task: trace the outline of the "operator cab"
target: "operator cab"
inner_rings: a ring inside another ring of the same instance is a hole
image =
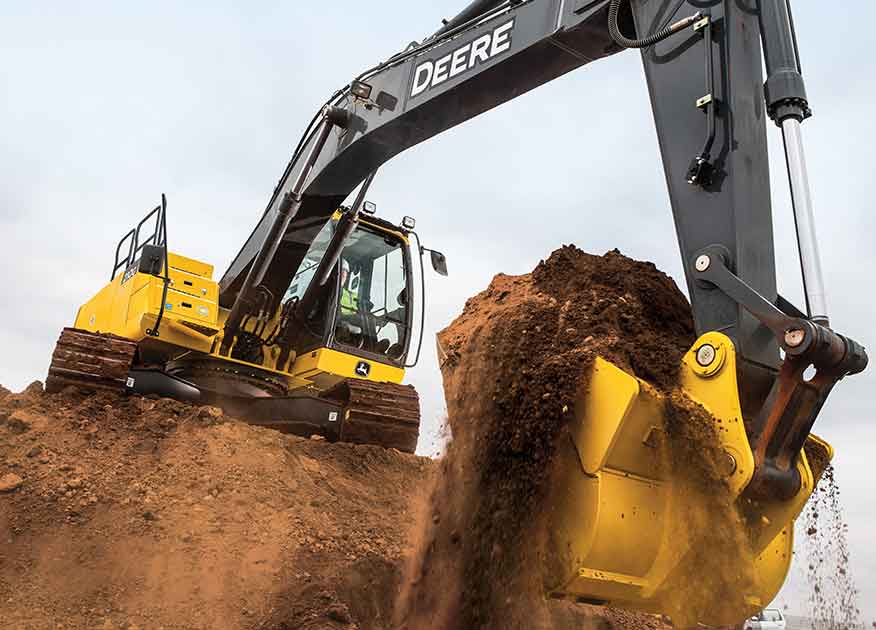
[[[412,265],[412,230],[398,226],[373,216],[363,216],[353,232],[346,238],[337,263],[319,293],[313,309],[308,313],[297,350],[299,354],[320,348],[328,348],[398,367],[405,367],[411,345],[415,309],[411,299],[415,292],[415,279],[422,275],[422,265]],[[315,238],[291,281],[283,301],[301,301],[310,286],[337,230],[340,213],[336,213]]]

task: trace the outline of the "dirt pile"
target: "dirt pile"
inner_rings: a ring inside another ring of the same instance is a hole
[[[434,628],[555,628],[556,606],[543,602],[541,567],[542,524],[546,494],[557,440],[571,416],[578,393],[597,354],[668,392],[675,386],[680,360],[695,339],[689,304],[671,279],[650,264],[631,260],[614,251],[597,258],[570,246],[557,251],[530,274],[514,277],[499,274],[483,293],[469,300],[461,316],[439,335],[449,421],[453,437],[434,495],[421,559],[411,570],[411,587],[400,609],[409,628],[418,628],[429,618]],[[653,618],[624,615],[623,628],[656,623]]]
[[[165,399],[125,398],[107,394],[85,395],[72,390],[48,396],[37,383],[21,394],[0,393],[0,619],[4,628],[126,629],[353,628],[364,630],[388,628],[404,561],[415,496],[426,483],[434,466],[431,461],[375,447],[334,444],[291,437],[238,422],[209,407],[193,407]]]

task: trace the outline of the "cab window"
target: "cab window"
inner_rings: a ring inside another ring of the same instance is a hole
[[[404,242],[399,238],[361,225],[349,238],[339,262],[339,276],[340,288],[335,328],[335,341],[340,345],[358,349],[398,363],[403,361],[407,349],[408,335],[408,312],[407,265]]]
[[[294,298],[301,299],[309,286],[325,253],[334,231],[335,225],[334,221],[328,221],[313,241],[291,282],[289,287],[284,297],[284,301]]]

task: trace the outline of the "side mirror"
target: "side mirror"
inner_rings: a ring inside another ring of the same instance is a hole
[[[434,271],[439,274],[446,277],[448,274],[447,261],[445,256],[440,252],[433,250],[429,250],[431,255],[431,261]]]

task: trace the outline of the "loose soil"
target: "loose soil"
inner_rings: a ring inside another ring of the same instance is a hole
[[[710,453],[707,445],[714,444],[710,420],[702,409],[675,392],[680,361],[695,340],[690,306],[673,281],[651,264],[632,260],[615,251],[598,258],[570,246],[556,251],[530,274],[519,276],[498,275],[484,292],[468,301],[461,316],[438,336],[452,440],[432,497],[429,517],[424,524],[422,556],[408,569],[409,583],[400,606],[400,622],[411,628],[463,628],[557,628],[554,603],[543,601],[544,520],[557,443],[574,411],[576,397],[585,390],[595,356],[600,356],[656,386],[670,397],[666,432],[674,451],[670,467],[687,475],[692,485],[715,497],[714,508],[727,512],[728,531],[715,536],[715,559],[689,558],[691,575],[703,575],[694,568],[720,569],[726,575],[726,557],[737,558],[742,543],[738,521],[717,471],[720,453]],[[696,589],[678,595],[679,605],[698,615],[697,604],[715,601],[713,589],[728,586],[714,579],[695,579]],[[652,617],[624,613],[624,628],[660,624]],[[706,520],[709,512],[702,507],[688,518]]]
[[[806,532],[801,551],[807,559],[808,603],[808,615],[813,621],[814,630],[840,630],[862,627],[861,613],[858,607],[858,591],[850,570],[850,555],[848,543],[848,527],[843,516],[840,490],[836,479],[833,465],[828,464],[823,469],[823,474],[805,510],[803,524]]]
[[[211,407],[195,407],[170,400],[83,393],[72,388],[50,395],[36,382],[21,394],[0,391],[0,625],[4,629],[232,630],[391,630],[405,570],[413,563],[417,530],[438,465],[433,461],[377,447],[330,443],[288,436],[240,422]],[[552,612],[559,628],[626,628],[623,615],[607,617],[598,609],[559,603]]]
[[[17,629],[96,628],[141,629],[359,628],[364,630],[388,628],[401,577],[418,488],[424,488],[434,467],[432,461],[376,447],[335,444],[286,436],[225,417],[218,409],[193,407],[165,399],[125,398],[110,394],[87,395],[71,390],[49,396],[37,383],[18,396],[0,392],[0,477],[19,480],[0,495],[0,627]]]

